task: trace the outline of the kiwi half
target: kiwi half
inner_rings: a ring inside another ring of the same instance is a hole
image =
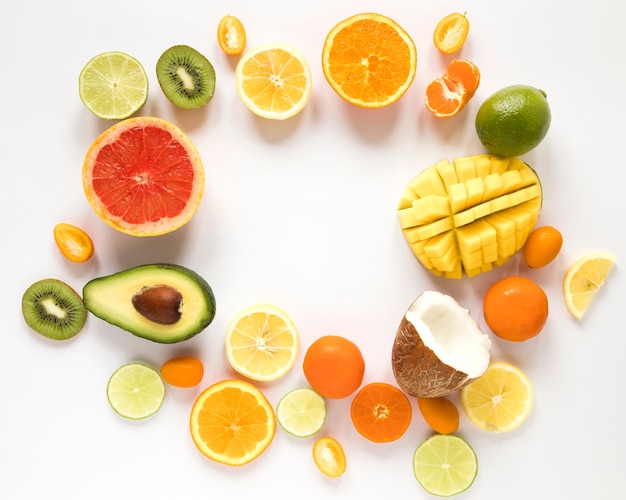
[[[156,70],[158,82],[167,98],[177,107],[185,109],[196,109],[205,105],[213,98],[216,78],[214,68],[208,59],[198,51],[186,45],[176,45],[166,50],[157,61]]]
[[[34,283],[26,290],[22,298],[22,313],[27,324],[37,333],[54,340],[65,340],[73,337],[81,331],[86,321],[87,311],[80,296],[67,284],[57,279],[49,278]]]

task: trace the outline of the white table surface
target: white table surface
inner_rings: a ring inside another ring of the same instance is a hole
[[[435,289],[451,294],[469,308],[482,325],[482,295],[496,279],[516,273],[535,279],[548,293],[551,316],[537,338],[519,345],[495,339],[491,357],[518,364],[532,379],[537,396],[532,414],[520,429],[502,435],[483,433],[462,416],[459,432],[476,450],[480,466],[474,486],[460,497],[470,499],[588,498],[613,499],[622,495],[625,436],[623,422],[625,330],[623,316],[625,239],[623,233],[626,198],[622,193],[625,101],[623,95],[626,4],[607,0],[502,2],[498,0],[450,1],[211,1],[173,4],[159,1],[93,1],[62,0],[5,3],[0,16],[0,107],[3,116],[1,206],[4,214],[2,310],[0,464],[0,497],[8,499],[149,498],[320,498],[429,497],[415,480],[411,467],[412,451],[430,434],[415,404],[412,425],[399,441],[383,445],[366,442],[350,425],[348,399],[330,402],[325,432],[342,441],[349,467],[340,479],[325,478],[311,460],[312,439],[298,440],[279,430],[268,452],[244,468],[231,468],[214,463],[196,451],[188,431],[189,408],[199,392],[209,384],[234,375],[226,364],[222,342],[227,323],[241,307],[265,300],[286,309],[298,327],[303,345],[296,368],[284,379],[262,386],[273,405],[290,388],[306,384],[300,365],[305,349],[316,337],[331,333],[347,336],[360,346],[367,364],[364,382],[392,380],[390,348],[403,312],[422,290]],[[421,170],[440,160],[484,152],[472,124],[481,101],[500,87],[521,82],[546,90],[553,115],[551,130],[541,145],[522,158],[537,170],[545,192],[539,223],[559,227],[565,242],[558,259],[542,270],[528,270],[517,256],[501,268],[471,279],[448,280],[430,275],[412,255],[402,235],[395,212],[402,189]],[[139,114],[160,116],[182,127],[200,150],[207,174],[205,195],[195,219],[178,232],[152,239],[139,239],[116,232],[97,218],[83,195],[80,173],[83,157],[92,140],[112,123],[91,116],[78,97],[77,76],[91,56],[108,50],[123,50],[143,62],[150,79],[150,98]],[[217,300],[217,318],[203,333],[181,345],[158,345],[135,337],[92,317],[79,337],[67,343],[50,342],[27,329],[20,312],[21,293],[35,280],[55,276],[80,290],[88,279],[157,260],[175,262],[196,270],[212,284]],[[417,77],[405,97],[383,110],[361,110],[342,101],[325,81],[320,65],[323,39],[337,21],[363,11],[376,11],[396,19],[413,37],[419,55]],[[234,89],[235,60],[221,53],[214,38],[219,18],[228,13],[239,16],[247,29],[249,47],[272,41],[291,44],[308,58],[313,72],[313,94],[304,112],[284,123],[257,118],[243,106]],[[181,352],[199,355],[206,367],[203,383],[192,390],[169,388],[161,412],[143,422],[124,421],[110,410],[104,392],[109,375],[121,364],[138,359],[157,366]],[[473,60],[483,73],[479,90],[461,115],[447,121],[434,119],[423,105],[424,86],[444,71],[447,61],[432,45],[432,32],[439,19],[453,11],[466,11],[472,25],[467,43],[457,56]],[[164,49],[183,42],[206,54],[218,72],[216,96],[206,108],[194,111],[175,110],[159,89],[153,66]],[[616,253],[618,264],[588,314],[579,323],[568,314],[562,298],[561,285],[566,268],[580,255],[598,250]],[[64,260],[54,245],[52,227],[63,220],[88,230],[97,246],[94,259],[80,266]]]

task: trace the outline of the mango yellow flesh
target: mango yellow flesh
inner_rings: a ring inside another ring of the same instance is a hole
[[[482,154],[454,159],[453,161],[443,160],[423,171],[410,182],[402,194],[398,208],[398,216],[403,233],[411,249],[420,262],[434,274],[454,278],[479,274],[502,264],[523,247],[539,216],[542,203],[542,193],[540,181],[533,169],[518,158],[505,158],[490,154]]]

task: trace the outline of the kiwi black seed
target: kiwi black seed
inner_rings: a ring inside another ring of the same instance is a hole
[[[195,109],[206,105],[212,98],[214,94],[216,77],[214,67],[206,57],[193,48],[186,45],[176,45],[166,50],[157,61],[156,70],[158,82],[167,98],[176,106],[185,109]]]
[[[80,332],[86,322],[87,311],[80,296],[67,284],[57,279],[49,278],[35,282],[25,292],[22,298],[22,313],[27,324],[36,332],[46,337],[56,340],[65,340],[73,337]]]

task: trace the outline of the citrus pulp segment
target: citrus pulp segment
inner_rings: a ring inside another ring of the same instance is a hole
[[[417,64],[417,53],[414,42],[406,31],[395,21],[385,16],[374,13],[362,13],[350,17],[340,22],[332,28],[325,39],[322,55],[322,67],[326,80],[338,95],[351,104],[366,108],[379,108],[392,104],[404,95],[414,80]]]
[[[312,389],[306,388],[296,388],[285,394],[279,401],[276,408],[276,416],[279,423],[286,432],[297,437],[308,437],[314,435],[322,429],[326,418],[327,412],[326,402],[324,398]]]
[[[465,106],[474,95],[480,83],[480,72],[478,68],[475,64],[468,60],[454,59],[448,66],[445,74],[434,80],[427,86],[425,102],[427,109],[440,118],[448,118],[457,115]]]
[[[225,346],[227,358],[233,369],[242,375],[257,381],[268,381],[275,380],[283,376],[292,369],[296,361],[300,343],[297,330],[293,322],[286,312],[275,306],[268,304],[256,304],[243,309],[232,319],[227,328],[225,339]]]
[[[122,366],[115,371],[109,379],[106,390],[109,403],[115,412],[123,417],[136,420],[149,417],[159,410],[164,400],[165,394],[165,386],[158,372],[153,368],[143,363],[133,362]]]
[[[596,252],[585,255],[572,264],[566,273],[563,284],[564,297],[567,308],[576,319],[581,319],[589,307],[611,271],[616,261],[616,256],[607,252]]]
[[[190,430],[193,441],[200,452],[210,459],[223,464],[233,466],[241,466],[255,459],[264,452],[274,439],[276,427],[276,420],[273,408],[261,390],[249,382],[241,380],[223,380],[210,386],[201,393],[193,404],[190,417]]]
[[[449,497],[465,491],[473,484],[478,472],[478,463],[476,455],[472,447],[462,438],[453,434],[435,434],[420,444],[413,455],[413,468],[416,479],[428,493],[443,497]]]
[[[461,405],[469,420],[477,426],[485,430],[498,433],[512,431],[521,425],[526,419],[530,413],[534,402],[534,392],[532,384],[526,374],[519,368],[507,362],[492,362],[483,375],[477,379],[461,389],[460,396]]]
[[[371,441],[380,443],[394,441],[400,438],[407,430],[412,418],[412,406],[404,392],[390,384],[381,382],[372,382],[362,387],[352,400],[350,411],[351,419],[355,428],[362,436]]]
[[[82,173],[84,192],[90,204],[98,216],[112,227],[124,233],[136,236],[154,236],[171,232],[187,223],[196,212],[202,198],[204,187],[204,169],[199,153],[190,139],[175,125],[163,119],[152,117],[137,117],[124,120],[107,129],[92,143],[85,156]]]
[[[311,94],[312,84],[312,78],[309,64],[303,55],[292,47],[285,44],[268,44],[253,49],[243,54],[236,67],[235,74],[237,92],[244,104],[254,113],[263,118],[281,120],[294,116],[304,108],[308,101]]]
[[[128,118],[140,109],[146,102],[148,95],[148,79],[142,64],[135,58],[122,52],[111,51],[99,54],[90,59],[79,74],[79,96],[86,107],[97,116],[104,119],[115,120]]]
[[[345,453],[341,444],[334,438],[330,436],[326,436],[319,439],[314,443],[312,451],[314,462],[322,473],[329,477],[335,478],[340,476],[345,472],[347,463]]]

